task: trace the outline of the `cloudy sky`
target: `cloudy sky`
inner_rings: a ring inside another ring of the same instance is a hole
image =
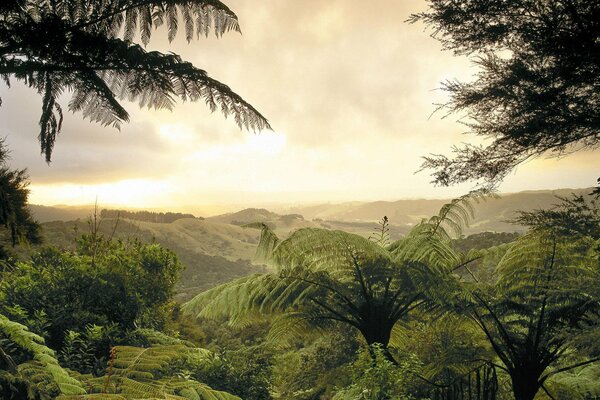
[[[11,151],[11,166],[28,168],[31,180],[31,202],[41,204],[91,204],[97,199],[100,204],[210,212],[241,206],[261,206],[278,203],[328,202],[454,196],[466,192],[471,187],[435,188],[427,172],[416,173],[425,154],[448,153],[452,145],[476,139],[463,135],[465,128],[457,122],[458,116],[431,115],[437,103],[444,101],[444,93],[436,89],[444,79],[469,80],[475,71],[467,60],[442,51],[422,25],[409,25],[403,21],[423,6],[423,1],[295,0],[267,0],[259,1],[227,0],[227,4],[238,14],[244,35],[230,33],[219,39],[212,37],[186,43],[182,35],[169,45],[161,34],[155,36],[150,48],[176,52],[228,85],[267,116],[275,131],[256,134],[238,129],[233,120],[209,112],[202,103],[181,103],[171,111],[139,110],[135,104],[125,103],[132,120],[119,131],[87,122],[78,115],[67,115],[49,166],[45,163],[37,142],[37,123],[41,110],[41,96],[19,85],[0,87],[0,135],[6,137]],[[503,192],[526,190],[592,186],[598,173],[597,153],[586,152],[559,159],[536,160],[521,166],[500,186]]]

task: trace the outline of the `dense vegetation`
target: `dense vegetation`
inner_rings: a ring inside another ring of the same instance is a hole
[[[555,208],[521,212],[514,221],[528,228],[523,234],[485,233],[464,237],[463,232],[473,217],[473,204],[489,195],[488,191],[475,191],[444,204],[436,215],[422,220],[407,232],[393,231],[386,216],[371,236],[330,229],[320,219],[314,227],[299,214],[280,216],[259,208],[224,217],[231,223],[260,231],[260,240],[235,225],[237,251],[256,246],[256,260],[267,264],[250,275],[237,273],[244,262],[225,259],[233,245],[215,233],[212,254],[181,253],[181,260],[210,264],[218,278],[201,283],[170,248],[184,248],[174,228],[161,243],[128,219],[186,225],[183,214],[104,212],[66,232],[64,224],[47,225],[57,244],[16,250],[10,246],[40,242],[40,228],[27,209],[27,174],[6,166],[6,151],[0,142],[0,223],[3,227],[0,257],[0,398],[5,399],[74,399],[266,400],[270,399],[401,400],[600,399],[600,211],[598,202],[588,196],[564,197]],[[429,0],[430,10],[412,17],[430,24],[446,47],[460,53],[480,52],[481,75],[471,84],[449,83],[451,111],[466,110],[475,122],[470,125],[474,132],[494,139],[488,148],[465,147],[453,161],[443,156],[427,158],[426,166],[436,168],[436,182],[444,185],[480,178],[493,186],[514,166],[547,150],[559,154],[576,145],[595,146],[598,138],[598,4],[576,0],[495,2]],[[129,116],[116,98],[127,98],[155,108],[171,107],[175,98],[207,101],[209,107],[234,115],[238,124],[253,128],[269,127],[263,116],[231,90],[174,54],[150,53],[132,41],[138,33],[146,45],[154,29],[165,23],[171,41],[182,18],[188,41],[195,35],[239,30],[236,15],[218,0],[98,0],[11,0],[0,3],[0,78],[20,80],[43,95],[39,142],[48,162],[63,120],[57,99],[64,90],[74,93],[69,108],[103,124],[117,125]],[[177,289],[202,291],[184,304],[176,302]],[[284,238],[272,218],[294,230]],[[184,227],[206,233],[207,225],[190,224]],[[205,291],[224,277],[234,278]],[[393,241],[390,234],[406,234]]]
[[[533,399],[535,395],[556,398],[583,398],[600,395],[595,383],[600,348],[596,345],[600,299],[596,202],[580,197],[569,198],[553,209],[522,213],[519,222],[531,226],[525,235],[484,233],[465,237],[460,234],[472,215],[473,203],[486,195],[477,191],[443,206],[439,214],[423,221],[400,240],[390,241],[387,217],[370,237],[319,228],[301,228],[282,240],[263,222],[246,225],[261,230],[256,256],[272,267],[271,272],[251,275],[201,293],[181,308],[173,299],[182,267],[175,254],[158,244],[116,237],[113,224],[121,221],[89,218],[87,232],[73,231],[65,248],[43,247],[27,257],[4,259],[0,288],[1,361],[0,388],[3,398],[74,398],[154,398],[158,397],[220,399],[315,399],[320,398],[359,399]]]
[[[183,218],[198,218],[191,214],[168,212],[135,211],[103,209],[100,213],[100,218],[109,218],[116,219],[120,218],[157,223],[170,223]]]

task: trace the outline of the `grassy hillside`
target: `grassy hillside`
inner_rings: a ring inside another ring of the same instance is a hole
[[[381,201],[315,205],[304,207],[295,207],[286,209],[286,212],[302,214],[308,220],[320,219],[334,221],[357,222],[375,222],[387,215],[391,224],[401,227],[418,223],[422,218],[427,217],[437,212],[442,204],[446,203],[449,199],[437,200],[420,199],[416,200]],[[490,199],[475,206],[475,218],[468,232],[473,233],[485,231],[510,232],[523,229],[507,222],[514,217],[517,210],[528,211],[541,208],[548,208],[558,202],[556,196],[568,196],[572,193],[579,194],[587,194],[591,192],[592,188],[584,189],[570,189],[531,191],[507,194],[503,194],[497,199]]]
[[[29,207],[36,220],[40,222],[61,221],[68,221],[80,219],[85,219],[93,213],[93,206],[49,206],[30,204]]]
[[[106,219],[100,225],[100,232],[107,237],[111,237],[114,230],[114,237],[123,239],[134,238],[147,242],[157,242],[175,252],[185,268],[177,287],[177,300],[185,301],[202,291],[227,281],[256,272],[263,271],[263,267],[252,265],[250,261],[260,234],[256,231],[243,229],[236,226],[211,223],[195,219],[179,220],[170,224],[120,220],[115,230],[115,219]],[[42,227],[45,243],[69,249],[74,248],[76,238],[89,231],[89,225],[83,220],[75,221],[56,221],[43,223]]]
[[[114,235],[119,238],[136,238],[148,242],[155,241],[174,251],[186,268],[177,287],[179,299],[185,301],[200,292],[221,283],[255,272],[262,271],[264,267],[251,265],[260,234],[258,230],[243,228],[244,224],[251,222],[263,222],[269,225],[281,239],[292,231],[305,227],[314,227],[342,230],[368,237],[376,229],[378,221],[386,214],[390,220],[390,233],[392,241],[398,239],[423,218],[434,215],[447,200],[402,200],[392,202],[348,203],[292,208],[284,215],[264,209],[251,208],[204,219],[192,218],[180,219],[171,223],[156,223],[121,219],[114,230],[115,219],[105,219],[99,229],[106,236]],[[498,199],[490,199],[476,206],[476,217],[466,234],[489,231],[502,232],[514,232],[522,229],[505,221],[514,217],[516,210],[527,210],[550,207],[557,202],[556,195],[567,196],[571,193],[589,193],[591,189],[525,192],[505,195]],[[63,208],[32,206],[33,213],[43,224],[43,231],[47,243],[66,248],[73,247],[75,238],[89,230],[87,218],[93,210],[89,208]],[[76,219],[66,223],[60,219]]]

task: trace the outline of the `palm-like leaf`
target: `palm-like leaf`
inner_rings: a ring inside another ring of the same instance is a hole
[[[178,55],[149,52],[131,41],[138,32],[144,45],[149,41],[153,30],[166,23],[169,40],[173,40],[179,28],[179,22],[183,20],[188,42],[194,35],[207,34],[212,29],[218,36],[230,30],[239,31],[236,15],[218,0],[122,0],[110,1],[58,0],[50,2],[43,0],[25,0],[17,7],[0,10],[0,76],[7,84],[11,76],[24,82],[42,95],[43,99],[39,138],[42,150],[49,162],[57,135],[62,125],[62,110],[57,100],[66,91],[74,92],[68,108],[102,124],[118,127],[130,118],[118,99],[137,101],[141,106],[172,109],[176,99],[195,101],[203,99],[212,111],[219,109],[225,116],[233,115],[238,126],[258,130],[270,127],[267,120],[255,109],[227,86],[211,78],[202,70],[183,60]]]
[[[264,224],[252,224],[248,226],[262,231],[257,253],[275,269],[274,273],[246,277],[203,293],[184,305],[183,312],[192,315],[212,318],[227,316],[232,323],[243,323],[268,314],[276,317],[271,337],[280,338],[287,333],[296,334],[305,332],[310,328],[330,328],[340,323],[351,326],[358,330],[369,344],[379,342],[387,346],[393,326],[415,308],[448,298],[457,289],[450,271],[462,258],[450,247],[446,225],[456,229],[464,224],[460,219],[469,215],[463,210],[479,193],[461,198],[444,207],[439,215],[420,224],[406,239],[387,248],[363,237],[345,232],[311,228],[300,229],[282,241]]]
[[[43,338],[36,334],[30,331],[23,325],[13,321],[0,314],[0,333],[8,337],[10,341],[25,351],[30,352],[33,356],[33,360],[16,366],[15,367],[17,373],[24,377],[28,384],[28,390],[35,395],[53,393],[67,395],[76,395],[86,393],[81,383],[73,378],[59,365],[53,350],[45,346]]]
[[[189,379],[177,376],[177,366],[188,357],[194,357],[196,362],[210,357],[211,353],[207,350],[191,348],[183,345],[171,345],[146,348],[123,346],[116,347],[113,351],[114,357],[106,375],[101,377],[82,376],[81,379],[89,389],[90,394],[79,396],[65,396],[60,399],[67,400],[108,399],[151,399],[222,400],[239,400],[239,397],[220,391],[214,390],[205,384]]]

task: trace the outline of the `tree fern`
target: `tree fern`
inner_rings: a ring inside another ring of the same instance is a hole
[[[413,309],[442,301],[457,289],[451,271],[463,258],[450,247],[446,225],[455,230],[466,223],[461,218],[468,216],[469,203],[480,194],[475,193],[452,202],[443,208],[439,215],[418,225],[402,242],[384,248],[385,231],[383,229],[379,242],[346,232],[312,228],[299,229],[282,241],[264,224],[252,224],[247,227],[262,229],[257,254],[274,268],[274,273],[245,277],[201,294],[183,306],[183,312],[190,315],[214,318],[227,316],[231,323],[240,324],[269,315],[275,318],[270,338],[282,339],[286,334],[301,334],[311,329],[335,329],[345,325],[353,328],[360,332],[368,344],[379,343],[387,347],[394,324],[406,318]]]
[[[228,31],[239,31],[237,16],[219,0],[103,0],[97,1],[75,0],[24,0],[18,6],[0,8],[0,76],[8,85],[12,76],[37,91],[42,97],[39,140],[42,152],[49,162],[56,138],[62,127],[63,110],[58,101],[63,92],[73,92],[68,110],[82,113],[85,117],[102,124],[118,127],[129,120],[129,115],[119,100],[137,101],[141,107],[172,109],[176,99],[195,101],[203,100],[213,112],[218,108],[225,116],[232,115],[238,126],[256,130],[270,128],[267,120],[253,107],[225,85],[209,77],[206,72],[183,60],[175,54],[166,54],[155,51],[149,52],[133,42],[138,33],[144,45],[148,43],[154,30],[161,25],[166,25],[170,42],[174,39],[182,21],[187,41],[213,31],[218,37]]]
[[[585,358],[576,353],[577,338],[582,334],[582,327],[594,322],[594,317],[600,310],[600,303],[594,284],[598,279],[597,262],[597,244],[591,237],[575,236],[564,237],[547,230],[535,230],[517,240],[500,259],[496,268],[497,282],[493,284],[465,284],[466,294],[465,299],[470,299],[471,305],[463,310],[479,325],[501,362],[501,367],[512,377],[513,389],[516,399],[532,399],[539,389],[547,390],[544,383],[555,374],[595,361],[597,358]]]
[[[59,365],[54,353],[51,349],[44,345],[43,338],[31,332],[23,325],[10,320],[4,316],[0,314],[0,333],[8,337],[10,341],[21,349],[32,355],[32,360],[15,366],[13,373],[18,374],[23,377],[28,384],[28,390],[31,397],[39,396],[43,397],[48,396],[52,393],[67,395],[85,394],[82,384],[73,378]]]

